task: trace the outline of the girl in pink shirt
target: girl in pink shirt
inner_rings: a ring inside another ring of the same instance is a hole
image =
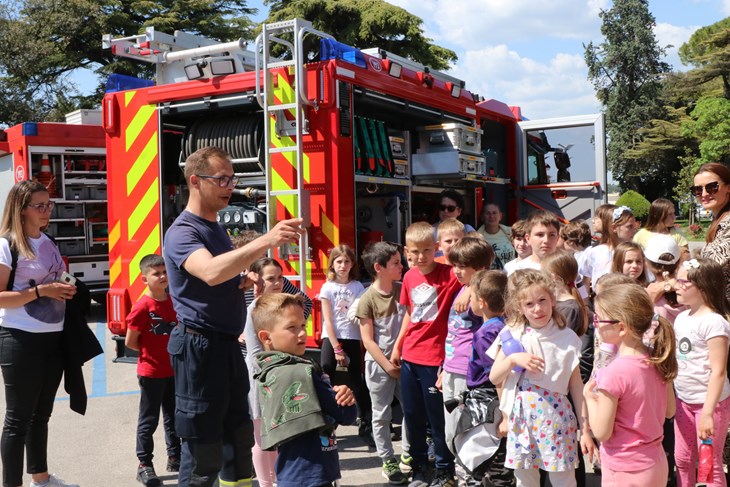
[[[595,437],[601,442],[602,486],[639,487],[666,485],[668,474],[667,460],[662,445],[664,420],[673,416],[675,407],[672,385],[672,380],[677,374],[677,362],[675,356],[675,337],[670,323],[654,314],[653,303],[644,289],[636,283],[609,287],[596,296],[594,321],[603,342],[618,345],[618,355],[596,378],[589,381],[584,390],[589,416],[589,425]],[[658,320],[649,348],[642,342],[643,334]]]

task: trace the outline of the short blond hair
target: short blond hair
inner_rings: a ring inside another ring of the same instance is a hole
[[[407,244],[411,243],[415,244],[436,243],[434,236],[434,229],[428,222],[417,222],[412,224],[406,229],[405,240]]]
[[[285,309],[291,306],[299,306],[304,310],[305,298],[300,294],[293,295],[286,293],[272,293],[263,295],[256,300],[252,313],[252,320],[257,333],[262,330],[271,331],[274,325],[282,315]]]
[[[463,238],[465,231],[465,225],[457,219],[453,218],[448,218],[443,221],[438,225],[437,230],[437,239],[440,241],[443,235],[456,233],[460,233]]]

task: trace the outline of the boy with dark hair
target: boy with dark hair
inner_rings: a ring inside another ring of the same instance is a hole
[[[167,276],[164,259],[161,255],[151,254],[142,258],[140,262],[141,278],[147,287],[144,294],[133,307],[127,318],[127,331],[125,343],[128,348],[139,351],[137,374],[141,392],[139,410],[136,445],[136,453],[140,463],[137,470],[137,480],[147,487],[153,487],[161,485],[152,463],[154,447],[153,436],[159,422],[160,408],[163,413],[163,423],[168,454],[167,471],[174,472],[179,471],[180,459],[180,440],[175,433],[175,393],[173,372],[167,347],[169,339],[169,334],[177,323],[177,317],[172,302],[167,293]]]
[[[473,340],[473,351],[469,363],[467,375],[467,385],[470,390],[479,389],[486,391],[488,397],[497,398],[497,387],[488,379],[494,360],[487,355],[487,351],[492,345],[505,325],[504,319],[505,297],[508,279],[506,275],[499,271],[478,271],[472,277],[470,285],[471,298],[470,305],[474,313],[482,317],[483,323],[479,329],[475,332]],[[499,424],[498,434],[501,438],[498,449],[490,459],[473,469],[472,474],[475,480],[480,481],[486,476],[493,487],[511,487],[515,485],[514,471],[505,467],[506,449],[507,417],[505,416]]]
[[[398,247],[388,242],[378,242],[367,247],[363,253],[362,257],[366,270],[374,279],[373,283],[359,298],[356,315],[360,322],[362,342],[366,350],[365,359],[365,378],[372,404],[372,429],[376,450],[383,463],[383,475],[391,485],[401,485],[408,482],[407,476],[401,472],[393,449],[389,427],[392,417],[391,405],[394,397],[401,401],[400,368],[389,361],[395,341],[400,331],[406,308],[399,303],[401,288],[402,262]],[[408,451],[407,435],[403,435],[402,450]]]
[[[527,231],[527,224],[526,220],[519,220],[512,225],[510,239],[517,255],[516,258],[506,263],[503,270],[508,275],[515,271],[520,262],[530,256],[532,250],[525,238]]]
[[[538,211],[531,214],[526,221],[526,228],[525,239],[532,251],[530,256],[522,260],[509,271],[508,275],[517,270],[522,269],[541,269],[541,261],[548,255],[552,254],[556,251],[559,238],[560,224],[555,215],[547,211]]]
[[[424,222],[411,224],[406,231],[406,245],[415,266],[405,274],[399,302],[408,308],[390,360],[393,365],[401,367],[401,383],[404,414],[410,448],[409,452],[413,459],[413,487],[434,486],[455,487],[454,470],[454,459],[445,442],[444,429],[443,396],[436,386],[439,369],[443,363],[449,311],[460,285],[451,267],[434,261],[436,246],[432,226]],[[430,425],[434,444],[436,473],[433,477],[428,461],[426,435],[427,424]]]
[[[275,468],[278,487],[313,487],[330,486],[341,477],[334,429],[339,424],[352,424],[356,418],[357,411],[353,392],[345,385],[331,386],[328,378],[317,363],[305,357],[307,331],[302,296],[283,293],[265,294],[257,299],[251,316],[258,336],[266,351],[257,354],[256,361],[261,370],[256,377],[261,405],[262,427],[261,447],[266,450],[279,449]]]

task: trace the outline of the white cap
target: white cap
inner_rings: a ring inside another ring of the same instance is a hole
[[[644,249],[645,258],[650,261],[658,264],[669,265],[675,264],[679,260],[681,252],[677,243],[672,236],[664,234],[654,234],[649,239]],[[663,259],[659,258],[664,254],[670,254],[673,259]]]

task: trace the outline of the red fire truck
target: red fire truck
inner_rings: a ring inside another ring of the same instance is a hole
[[[369,240],[403,241],[404,230],[413,220],[437,218],[438,193],[447,187],[463,192],[467,202],[463,218],[475,227],[482,204],[495,201],[505,209],[511,222],[536,208],[551,210],[564,220],[590,219],[594,208],[603,202],[606,183],[603,119],[601,115],[523,122],[518,108],[468,92],[465,82],[380,49],[360,50],[337,42],[330,35],[313,29],[310,23],[299,19],[266,25],[250,51],[243,41],[221,43],[179,32],[169,36],[148,28],[144,34],[116,39],[106,36],[103,43],[117,55],[153,63],[157,70],[156,85],[144,87],[123,86],[103,99],[103,119],[109,162],[109,232],[110,288],[108,296],[108,321],[112,333],[124,334],[127,310],[143,291],[137,263],[144,254],[160,252],[164,233],[185,206],[187,191],[181,169],[186,157],[198,148],[211,145],[222,147],[231,154],[235,173],[241,178],[229,207],[219,212],[219,218],[232,234],[246,228],[264,230],[283,218],[303,217],[308,231],[297,246],[288,245],[274,251],[289,278],[314,298],[325,280],[328,250],[342,242],[361,250]],[[309,336],[313,347],[320,339],[320,323],[315,313]]]
[[[55,206],[46,232],[53,237],[66,261],[70,273],[83,280],[101,301],[109,287],[107,200],[107,186],[105,134],[101,126],[101,113],[97,110],[78,110],[67,115],[67,123],[44,123],[26,122],[0,131],[0,204],[0,211],[4,207],[6,194],[17,181],[32,179],[42,183],[47,187]]]

